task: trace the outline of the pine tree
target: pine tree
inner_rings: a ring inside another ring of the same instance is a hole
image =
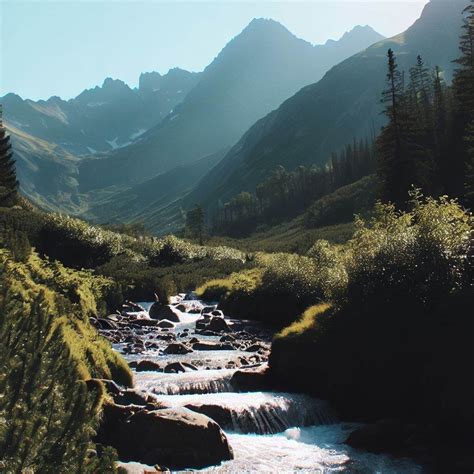
[[[463,196],[466,186],[471,187],[470,183],[466,183],[470,159],[468,151],[469,136],[474,117],[474,0],[471,0],[469,5],[464,9],[463,30],[461,35],[459,48],[462,55],[455,62],[459,65],[454,74],[453,85],[454,101],[452,151],[453,158],[450,172],[448,176],[448,190],[452,195]]]
[[[197,206],[186,213],[185,234],[187,236],[198,239],[200,245],[204,244],[203,243],[204,219],[204,212],[201,206]]]
[[[18,187],[18,182],[16,176],[15,163],[11,149],[10,138],[3,124],[1,106],[0,109],[0,206],[8,206],[14,204],[16,200]]]
[[[406,125],[407,121],[404,82],[403,74],[399,71],[394,52],[389,48],[388,55],[387,89],[382,93],[382,101],[385,105],[385,114],[388,119],[388,124],[384,127],[377,141],[377,146],[379,157],[377,172],[380,182],[380,190],[381,198],[385,201],[390,201],[400,208],[404,207],[407,197],[407,192],[411,184],[408,180],[413,176],[408,156],[404,147],[406,140]]]

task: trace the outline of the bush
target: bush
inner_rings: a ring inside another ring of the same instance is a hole
[[[0,393],[0,457],[6,472],[114,472],[113,458],[108,451],[102,459],[90,454],[94,446],[91,441],[97,422],[104,395],[102,383],[88,384],[84,381],[91,376],[101,377],[120,374],[115,380],[129,384],[132,376],[123,361],[83,318],[83,305],[93,305],[93,296],[85,296],[85,286],[81,288],[78,301],[72,301],[62,294],[45,286],[37,280],[48,276],[48,263],[41,263],[34,253],[25,264],[13,261],[8,251],[0,250]],[[83,350],[93,352],[103,359],[103,363],[84,356]],[[62,280],[68,277],[63,274],[56,282],[56,287],[68,291]]]
[[[472,312],[473,256],[473,217],[453,200],[424,198],[414,194],[411,212],[398,213],[389,205],[377,204],[374,217],[367,222],[357,219],[355,235],[342,254],[347,276],[345,286],[337,292],[333,309],[317,316],[313,325],[307,318],[297,332],[291,326],[276,339],[273,346],[270,365],[277,377],[296,387],[334,401],[343,414],[349,417],[356,415],[369,419],[392,416],[438,423],[444,426],[466,427],[474,424],[473,391],[472,381],[464,375],[473,371],[472,346],[473,323]],[[321,244],[309,253],[321,262],[328,261],[327,244]]]

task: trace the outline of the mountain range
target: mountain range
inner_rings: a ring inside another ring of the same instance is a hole
[[[429,67],[440,66],[447,81],[451,79],[457,48],[464,0],[430,0],[421,16],[407,31],[387,40],[367,26],[354,28],[340,39],[315,46],[294,36],[282,25],[272,20],[255,19],[226,46],[202,73],[193,73],[176,69],[163,76],[157,73],[142,73],[137,90],[118,80],[106,79],[103,86],[85,91],[73,100],[64,101],[56,97],[36,102],[10,94],[0,99],[16,152],[18,172],[25,193],[42,207],[76,214],[98,222],[142,222],[156,233],[172,232],[182,226],[183,211],[197,204],[204,205],[208,214],[241,191],[250,191],[278,165],[293,169],[300,165],[324,165],[330,155],[354,139],[375,136],[383,123],[380,101],[385,79],[387,48],[393,48],[402,69],[409,69],[420,53]]]
[[[329,159],[331,152],[337,152],[355,138],[373,138],[379,131],[384,119],[382,115],[381,94],[385,87],[387,49],[391,48],[396,54],[400,70],[408,71],[416,62],[417,55],[421,55],[428,67],[439,66],[448,82],[451,78],[455,65],[452,61],[459,55],[458,46],[464,0],[432,0],[425,7],[420,18],[402,34],[378,42],[332,68],[321,81],[304,88],[249,129],[219,164],[204,177],[193,192],[186,197],[182,205],[186,207],[198,202],[206,208],[214,207],[242,191],[251,191],[279,164],[291,170],[300,165],[324,165]]]

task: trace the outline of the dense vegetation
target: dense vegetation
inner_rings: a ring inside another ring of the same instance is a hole
[[[273,344],[271,366],[280,380],[296,388],[307,390],[335,401],[347,416],[365,418],[395,416],[407,419],[471,427],[474,421],[472,381],[462,374],[472,373],[473,365],[471,343],[473,323],[470,307],[473,279],[473,218],[456,203],[445,198],[424,200],[418,197],[412,203],[412,211],[400,214],[390,205],[378,205],[375,217],[368,222],[358,221],[356,233],[344,248],[338,249],[319,245],[314,254],[318,263],[318,273],[333,275],[336,260],[338,271],[337,286],[332,285],[330,279],[323,278],[327,306],[316,306],[304,314],[303,319],[281,332]]]
[[[274,225],[285,220],[296,216],[304,211],[311,203],[324,197],[349,184],[353,183],[370,174],[375,172],[375,164],[376,160],[374,147],[367,140],[355,141],[352,144],[347,145],[340,154],[333,153],[327,165],[323,168],[315,166],[310,167],[300,166],[292,172],[287,172],[283,166],[277,167],[270,176],[256,187],[255,195],[247,192],[242,192],[223,205],[214,222],[214,232],[237,237],[242,237],[254,231],[258,226],[267,225]],[[331,220],[335,222],[346,222],[352,219],[353,212],[348,215],[333,209]],[[325,224],[323,222],[310,222],[314,227]]]
[[[109,378],[125,385],[132,385],[132,375],[125,362],[95,330],[89,323],[89,317],[98,314],[100,300],[112,282],[104,278],[95,277],[89,272],[77,272],[39,258],[35,253],[21,255],[21,261],[16,260],[10,251],[3,248],[0,252],[0,361],[0,457],[6,472],[72,472],[94,472],[98,469],[113,472],[113,454],[95,449],[91,441],[97,423],[104,392],[103,386],[95,378]]]
[[[380,193],[383,200],[393,202],[399,208],[406,208],[408,190],[414,185],[422,190],[426,195],[437,196],[445,194],[459,198],[467,206],[472,206],[472,193],[473,181],[472,168],[473,158],[472,149],[474,125],[474,7],[472,3],[464,10],[465,16],[460,45],[461,56],[456,62],[458,66],[455,71],[452,86],[446,86],[443,81],[441,71],[437,68],[431,72],[425,67],[422,57],[418,56],[417,62],[410,70],[410,82],[405,86],[404,74],[398,68],[395,56],[392,50],[388,51],[387,89],[383,92],[383,100],[386,105],[385,112],[388,122],[378,139],[379,160],[378,165],[378,174],[381,185]]]

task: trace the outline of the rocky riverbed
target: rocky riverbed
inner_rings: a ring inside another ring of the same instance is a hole
[[[106,381],[112,400],[104,407],[104,419],[98,434],[98,442],[116,447],[123,467],[134,474],[147,471],[200,469],[222,472],[341,472],[348,471],[377,472],[421,472],[420,468],[410,461],[360,452],[343,443],[358,425],[339,422],[337,415],[328,403],[302,394],[292,394],[275,390],[268,375],[267,363],[271,345],[272,331],[253,321],[234,320],[225,316],[216,306],[196,300],[192,294],[175,296],[171,305],[127,303],[121,313],[92,321],[102,334],[112,342],[115,349],[124,355],[134,373],[135,388],[129,390]]]

